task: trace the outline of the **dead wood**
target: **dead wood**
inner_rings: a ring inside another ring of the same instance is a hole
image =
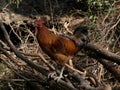
[[[115,69],[115,65],[112,65],[114,64],[109,61],[107,61],[103,59],[96,59],[110,72],[120,83],[120,71]]]
[[[119,66],[120,64],[120,56],[113,53],[102,48],[97,46],[90,43],[88,43],[88,44],[84,46],[84,51],[83,52],[87,54],[87,55],[96,59],[101,58],[106,59],[113,62],[118,64]]]
[[[88,43],[90,44],[85,45],[84,48],[83,52],[87,54],[89,56],[95,59],[99,62],[111,73],[112,73],[112,74],[120,83],[120,71],[116,70],[114,66],[116,66],[112,63],[111,62],[117,63],[116,64],[120,65],[120,56],[113,53],[109,51],[102,49],[102,48],[95,45]],[[107,60],[109,61],[106,61]]]
[[[35,69],[40,72],[41,72],[45,75],[47,75],[47,71],[44,69],[36,65],[32,62],[26,57],[24,57],[19,51],[18,52],[16,48],[11,41],[9,36],[2,22],[2,20],[0,20],[0,27],[4,34],[4,38],[5,38],[8,44],[11,49],[12,50],[13,50],[17,57],[18,57],[22,60],[26,62],[30,67]]]
[[[104,65],[105,66],[108,64],[107,63],[101,60],[101,61],[98,60],[99,58],[103,58],[109,60],[118,64],[120,64],[120,56],[119,56],[115,54],[105,50],[89,43],[90,44],[85,45],[83,49],[84,53],[88,54],[87,55],[96,59]],[[39,72],[46,76],[48,75],[48,71],[42,68],[35,64],[26,57],[24,56],[18,51],[17,50],[13,44],[12,43],[10,39],[8,34],[7,33],[5,28],[1,20],[0,21],[0,27],[4,34],[4,36],[8,44],[11,49],[16,55],[18,57],[22,60],[26,62],[31,68],[33,68]],[[105,68],[112,73],[113,73],[113,74],[118,80],[119,81],[120,81],[119,78],[120,75],[119,72],[117,72],[114,68],[113,70],[113,66],[112,68],[110,63],[107,67],[106,66]],[[64,86],[72,90],[77,90],[77,89],[73,87],[72,88],[70,84],[65,82],[66,81],[61,80],[60,81],[59,83]],[[88,85],[90,84],[84,83],[86,85],[82,85],[87,89],[91,89],[89,88],[96,89],[90,86]],[[0,49],[5,55],[4,48],[3,50],[1,46]],[[83,84],[84,80],[82,79],[81,78],[82,82],[81,80],[82,84],[81,85]],[[108,68],[111,67],[111,70]]]

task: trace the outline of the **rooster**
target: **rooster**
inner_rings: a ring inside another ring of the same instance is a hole
[[[38,42],[43,51],[53,60],[58,64],[64,67],[62,69],[60,75],[61,76],[57,79],[60,79],[62,76],[63,71],[65,66],[66,66],[66,64],[71,58],[73,56],[79,51],[80,51],[80,47],[79,46],[78,48],[78,44],[81,44],[82,46],[83,42],[82,39],[85,40],[86,38],[86,34],[85,36],[84,32],[81,32],[82,37],[81,41],[80,39],[77,38],[79,38],[78,31],[75,31],[73,36],[69,38],[61,35],[54,34],[53,32],[49,31],[49,29],[45,26],[45,22],[41,19],[36,19],[35,22],[35,31]],[[87,31],[88,28],[82,28],[85,29]],[[75,43],[79,43],[77,44]]]

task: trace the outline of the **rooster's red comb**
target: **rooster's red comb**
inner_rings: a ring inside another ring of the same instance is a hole
[[[37,18],[35,21],[35,25],[41,24],[39,25],[41,25],[45,23],[44,20],[40,19],[42,18]]]

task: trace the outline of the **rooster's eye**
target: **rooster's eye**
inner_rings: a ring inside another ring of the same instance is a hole
[[[35,26],[39,27],[42,25],[38,24]]]

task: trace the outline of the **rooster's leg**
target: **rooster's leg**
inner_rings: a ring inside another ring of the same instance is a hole
[[[73,63],[71,58],[69,61],[69,65],[72,67],[73,67]]]
[[[54,72],[49,74],[48,77],[48,78],[52,77],[50,78],[54,78],[54,81],[55,79],[58,83],[60,79],[63,78],[63,73],[65,66],[63,67],[62,68],[59,76],[58,77],[56,72]]]
[[[48,78],[56,77],[57,75],[58,74],[54,71],[55,72],[52,72],[48,74]]]
[[[65,68],[65,66],[63,66],[61,70],[60,75],[55,78],[54,80],[57,80],[58,83],[60,79],[63,78],[63,72]]]

